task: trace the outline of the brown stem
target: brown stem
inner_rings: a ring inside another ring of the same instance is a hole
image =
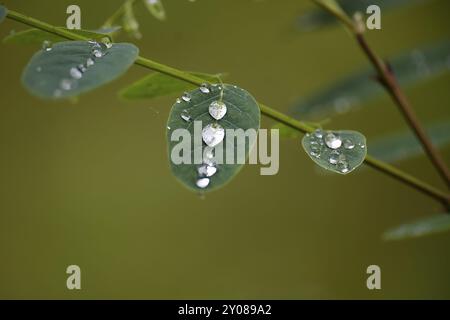
[[[363,32],[356,32],[355,35],[360,46],[371,62],[377,71],[379,79],[399,108],[406,121],[422,145],[428,157],[450,189],[450,172],[439,152],[434,146],[420,122],[408,100],[398,84],[394,74],[383,60],[381,60],[369,46],[362,33]]]

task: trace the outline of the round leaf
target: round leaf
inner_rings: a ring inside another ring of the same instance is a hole
[[[39,97],[55,99],[75,96],[94,89],[115,79],[124,73],[134,62],[138,54],[138,48],[132,44],[124,43],[114,44],[111,48],[107,48],[105,45],[92,42],[77,41],[56,43],[52,48],[44,48],[36,53],[28,64],[23,73],[22,80],[26,88],[33,94]]]
[[[322,168],[341,174],[346,174],[351,172],[362,164],[367,153],[366,138],[361,133],[354,131],[324,131],[318,128],[314,133],[305,135],[302,140],[302,146],[311,159]]]
[[[229,143],[234,140],[225,130],[225,137],[222,143],[216,146],[214,165],[215,174],[207,178],[209,183],[205,188],[201,181],[202,175],[199,171],[199,167],[202,167],[204,163],[209,163],[208,159],[203,157],[204,150],[209,148],[202,139],[202,129],[211,125],[219,124],[224,130],[231,129],[240,129],[248,133],[255,132],[255,137],[260,125],[260,110],[256,101],[247,91],[232,85],[220,85],[213,85],[206,88],[202,87],[187,93],[173,105],[168,121],[167,130],[168,152],[171,171],[182,184],[194,191],[211,191],[222,187],[234,177],[243,166],[242,162],[227,163],[226,159],[228,152],[233,151],[235,158],[244,145],[246,159],[255,141],[251,139],[245,138],[245,145],[237,143],[231,149]],[[186,151],[189,156],[189,163],[175,164],[171,155],[175,148],[179,148],[179,144],[185,139],[172,139],[178,129],[186,129],[191,140],[186,143],[191,147]],[[212,103],[221,100],[226,106],[226,112],[222,119],[217,120],[212,117],[209,110]],[[218,160],[218,149],[223,150],[222,161]],[[195,154],[200,149],[200,159],[195,160]],[[194,141],[200,142],[195,145]],[[200,187],[196,184],[200,182]]]

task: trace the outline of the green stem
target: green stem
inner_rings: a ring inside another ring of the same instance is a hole
[[[402,182],[443,203],[447,206],[450,202],[450,196],[436,188],[396,168],[388,164],[375,159],[368,155],[365,160],[366,164]],[[90,39],[56,27],[46,23],[19,13],[14,11],[8,10],[8,18],[59,36],[69,40],[81,40],[85,41]],[[167,75],[180,80],[196,85],[200,85],[206,81],[200,78],[185,72],[156,62],[139,56],[136,60],[135,64]],[[282,123],[303,133],[308,133],[313,132],[315,128],[305,123],[292,118],[282,113],[263,104],[259,104],[262,114],[278,122]]]
[[[124,2],[114,14],[104,22],[103,27],[111,27],[117,19],[119,19],[123,14],[125,10],[125,8],[126,2]],[[129,0],[132,6],[133,5],[135,4],[135,0]]]

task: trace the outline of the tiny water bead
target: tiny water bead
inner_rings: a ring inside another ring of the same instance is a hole
[[[209,160],[214,158],[214,149],[211,147],[207,146],[206,148],[205,146],[204,153],[204,158]]]
[[[323,137],[323,131],[320,129],[316,129],[314,132],[314,136],[320,139]]]
[[[201,92],[205,94],[211,93],[210,92],[210,88],[209,90],[208,84],[204,83],[202,85],[201,83],[200,90]]]
[[[190,102],[191,100],[191,95],[187,92],[185,92],[182,96],[181,98],[186,102]]]
[[[214,175],[217,171],[217,169],[215,166],[207,165],[209,164],[205,164],[199,167],[198,168],[198,172],[199,176],[204,177],[210,177]]]
[[[225,131],[224,128],[217,123],[211,123],[213,124],[209,124],[203,128],[202,132],[202,136],[203,140],[208,146],[213,147],[219,144],[223,141],[225,135]]]
[[[347,149],[351,150],[352,149],[356,146],[355,145],[352,140],[348,139],[345,139],[343,143],[344,148]]]
[[[86,62],[86,67],[88,67],[93,66],[95,62],[94,61],[92,58],[88,58]]]
[[[62,79],[60,83],[60,85],[61,89],[66,90],[71,90],[74,86],[75,82],[73,80],[69,79]]]
[[[329,148],[333,149],[337,149],[342,146],[342,141],[339,136],[331,132],[329,132],[325,135],[324,139],[325,143]]]
[[[188,111],[189,110],[184,109],[181,113],[181,115],[180,115],[183,120],[188,122],[191,121],[191,117]]]
[[[81,71],[77,68],[76,67],[72,67],[70,70],[70,74],[72,78],[77,79],[81,79],[82,77],[83,76]]]
[[[208,178],[201,178],[196,181],[197,188],[198,187],[203,189],[205,188],[209,185],[210,181],[210,179]]]
[[[103,52],[99,49],[94,49],[92,52],[93,56],[97,58],[99,58],[103,57]]]
[[[47,40],[45,40],[44,42],[43,40],[42,47],[43,50],[48,52],[52,50],[52,42],[51,42]]]
[[[333,153],[330,155],[329,162],[329,163],[334,165],[338,163],[339,159],[339,154],[337,153]]]
[[[227,107],[225,103],[221,101],[213,101],[209,106],[209,113],[214,119],[219,120],[223,118],[226,115],[227,111]]]

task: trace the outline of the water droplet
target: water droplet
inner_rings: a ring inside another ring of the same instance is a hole
[[[80,72],[83,73],[87,71],[86,65],[85,67],[83,64],[79,64],[81,65],[77,65],[79,66],[77,67]]]
[[[342,141],[338,136],[331,132],[330,132],[326,134],[324,139],[327,146],[332,149],[336,149],[340,147],[342,145]]]
[[[72,78],[77,79],[81,79],[82,77],[82,73],[78,68],[74,67],[73,66],[70,70],[70,74]],[[65,89],[68,90],[70,89]]]
[[[323,131],[320,129],[316,129],[314,132],[315,137],[319,138],[320,140],[323,136]]]
[[[203,189],[204,188],[205,188],[209,185],[210,181],[210,179],[208,178],[201,178],[196,181],[197,188],[198,187]]]
[[[167,130],[171,130],[171,127],[169,126],[167,126]]]
[[[182,97],[182,101],[183,100],[187,102],[191,101],[191,95],[187,92],[185,92]]]
[[[217,120],[219,120],[223,118],[227,112],[227,108],[225,103],[221,101],[214,101],[210,104],[209,108],[209,112],[212,117]]]
[[[203,128],[202,132],[202,136],[203,140],[208,146],[213,147],[219,144],[223,141],[225,135],[225,131],[222,126],[216,123],[212,123],[214,124],[209,124]]]
[[[188,122],[191,121],[191,117],[188,111],[189,110],[184,109],[181,113],[181,115],[180,115],[183,120]]]
[[[355,145],[352,140],[348,139],[346,139],[345,141],[344,139],[343,145],[345,149],[349,149],[350,150],[354,148],[355,146]]]
[[[51,42],[47,40],[46,40],[44,41],[43,41],[42,45],[42,49],[46,51],[47,51],[47,52],[52,50],[52,42]]]
[[[102,44],[108,49],[112,48],[113,45],[111,41],[108,37],[104,37],[102,40]]]
[[[205,146],[204,153],[204,158],[208,160],[210,160],[214,158],[214,148],[207,146],[206,148]]]
[[[345,173],[349,172],[349,169],[348,164],[344,159],[343,161],[339,161],[337,165],[338,165],[338,169],[343,173]]]
[[[329,163],[334,165],[338,163],[339,159],[339,154],[337,153],[333,153],[330,155],[329,162]]]
[[[359,145],[361,149],[364,149],[365,147],[366,146],[362,143],[359,144]]]
[[[209,90],[208,85],[207,83],[203,83],[202,85],[201,83],[200,90],[201,92],[206,94],[209,93],[210,93],[210,88]]]
[[[181,99],[177,98],[176,101],[177,104],[181,103]]]
[[[213,176],[217,171],[217,169],[215,166],[211,166],[206,164],[199,167],[198,168],[198,172],[199,176],[204,177],[209,177]]]
[[[70,90],[72,89],[74,85],[74,81],[70,79],[62,79],[60,83],[60,85],[61,89],[66,90]]]
[[[95,62],[94,61],[92,58],[88,58],[86,62],[86,67],[90,67],[90,66],[94,65]]]
[[[94,49],[92,52],[93,56],[97,58],[102,58],[103,56],[103,52],[99,49]]]
[[[344,154],[340,154],[338,158],[337,167],[338,165],[338,170],[339,170],[343,173],[347,173],[349,170],[349,165],[346,158]]]

